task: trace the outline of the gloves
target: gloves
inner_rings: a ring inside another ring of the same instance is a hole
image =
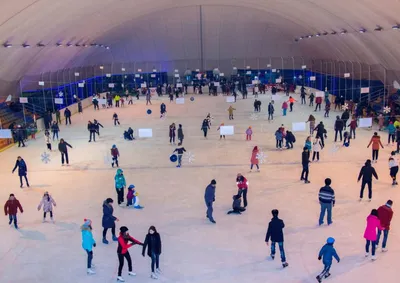
[[[341,260],[336,261],[339,263],[340,261]]]
[[[145,255],[146,254],[142,253],[142,256],[145,257]]]
[[[319,255],[318,260],[321,260],[321,256],[320,257]]]
[[[96,247],[96,243],[93,243],[93,247]]]

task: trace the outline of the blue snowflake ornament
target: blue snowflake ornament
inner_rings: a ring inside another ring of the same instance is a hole
[[[41,154],[41,158],[42,162],[46,164],[50,162],[51,161],[50,156],[51,155],[46,152],[45,152]]]

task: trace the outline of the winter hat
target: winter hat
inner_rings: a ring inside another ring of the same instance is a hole
[[[369,158],[367,161],[366,159],[365,165],[371,165],[371,161]]]
[[[136,187],[132,184],[130,185],[129,185],[128,189],[134,189]]]
[[[212,185],[216,185],[216,180],[214,178],[211,182]]]
[[[107,204],[112,203],[113,203],[113,199],[109,198],[107,198],[106,201]]]
[[[87,227],[91,225],[92,223],[93,222],[89,219],[84,219],[84,223],[83,226]]]
[[[329,237],[327,240],[327,244],[334,244],[335,240],[333,237]]]
[[[308,148],[306,147],[304,147],[303,150],[308,150]]]
[[[14,195],[12,192],[9,196],[9,197],[13,197]]]
[[[115,143],[113,146],[112,144],[112,148],[116,148],[116,147]]]
[[[125,233],[129,230],[126,226],[122,226],[121,228],[120,226],[120,231],[121,233]]]

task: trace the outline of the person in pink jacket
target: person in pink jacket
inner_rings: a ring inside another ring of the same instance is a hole
[[[251,165],[249,173],[252,172],[253,167],[255,164],[257,168],[257,172],[260,172],[259,167],[259,159],[257,157],[258,153],[259,155],[259,150],[257,146],[256,145],[253,149],[251,158],[250,162],[251,160]]]
[[[286,116],[287,108],[288,108],[288,104],[285,100],[282,105],[283,115],[284,116]]]
[[[372,245],[372,255],[371,259],[376,261],[375,253],[377,237],[377,230],[384,230],[383,226],[382,228],[380,222],[380,221],[378,217],[378,212],[376,209],[372,209],[371,213],[367,218],[367,225],[365,230],[364,237],[366,240],[366,255],[364,256],[368,257],[369,255],[369,247],[371,243]]]

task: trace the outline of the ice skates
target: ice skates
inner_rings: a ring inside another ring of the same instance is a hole
[[[88,275],[92,275],[96,274],[95,271],[90,268],[87,269],[87,273]]]

